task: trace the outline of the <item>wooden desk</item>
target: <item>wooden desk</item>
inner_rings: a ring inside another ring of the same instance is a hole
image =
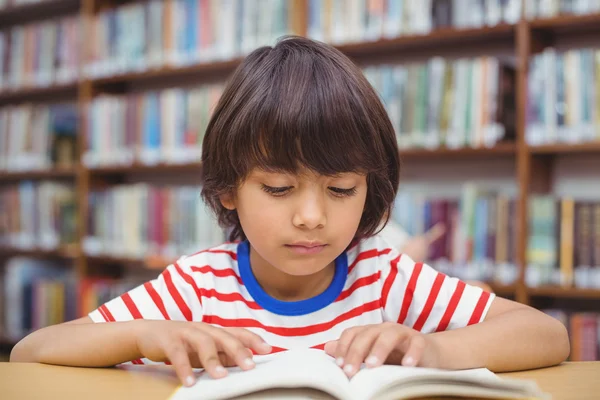
[[[8,400],[69,399],[103,400],[120,399],[167,400],[178,386],[178,382],[172,370],[164,367],[132,367],[127,369],[113,368],[107,369],[73,368],[36,364],[0,363],[0,398]],[[553,395],[553,400],[579,399],[600,399],[600,362],[581,362],[579,363],[565,363],[557,367],[499,375],[515,378],[534,379],[543,390]]]

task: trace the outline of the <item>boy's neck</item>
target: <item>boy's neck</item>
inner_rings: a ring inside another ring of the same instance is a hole
[[[333,279],[335,272],[335,263],[333,262],[317,273],[310,275],[299,276],[287,274],[272,266],[261,257],[251,247],[250,254],[250,262],[252,271],[256,279],[262,288],[267,294],[276,299],[282,301],[299,301],[308,299],[316,296],[324,292],[330,285]]]

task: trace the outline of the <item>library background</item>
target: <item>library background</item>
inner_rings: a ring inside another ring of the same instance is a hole
[[[395,127],[403,161],[402,183],[392,218],[413,236],[442,221],[447,233],[432,246],[426,261],[441,271],[463,278],[487,281],[497,294],[536,307],[558,318],[568,327],[572,342],[571,361],[600,359],[600,40],[600,0],[136,0],[0,0],[0,352],[5,358],[16,341],[34,329],[83,316],[105,301],[159,274],[178,255],[194,252],[222,242],[224,235],[200,200],[200,148],[205,127],[227,77],[247,53],[290,32],[331,43],[359,64],[382,98]]]

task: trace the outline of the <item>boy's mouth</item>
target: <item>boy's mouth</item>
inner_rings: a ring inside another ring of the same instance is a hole
[[[320,242],[311,242],[306,241],[302,242],[297,242],[290,244],[284,245],[293,252],[297,254],[303,254],[307,255],[319,253],[328,245]]]

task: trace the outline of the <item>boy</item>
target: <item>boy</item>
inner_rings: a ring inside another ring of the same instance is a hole
[[[252,356],[301,347],[324,349],[350,377],[364,361],[369,368],[389,363],[454,369],[484,367],[497,371],[540,367],[561,363],[570,352],[566,330],[557,320],[529,307],[506,300],[438,272],[395,251],[375,234],[385,216],[389,215],[398,186],[399,158],[394,131],[379,98],[360,71],[349,59],[332,47],[303,38],[283,38],[276,46],[260,48],[248,55],[229,81],[210,121],[203,144],[203,196],[224,227],[231,228],[231,242],[181,259],[153,280],[113,300],[79,320],[38,330],[16,344],[10,360],[81,366],[110,366],[130,361],[134,363],[171,362],[184,385],[194,384],[193,367],[204,367],[210,376],[218,379],[228,373],[222,366],[236,365],[245,370],[254,367]]]

